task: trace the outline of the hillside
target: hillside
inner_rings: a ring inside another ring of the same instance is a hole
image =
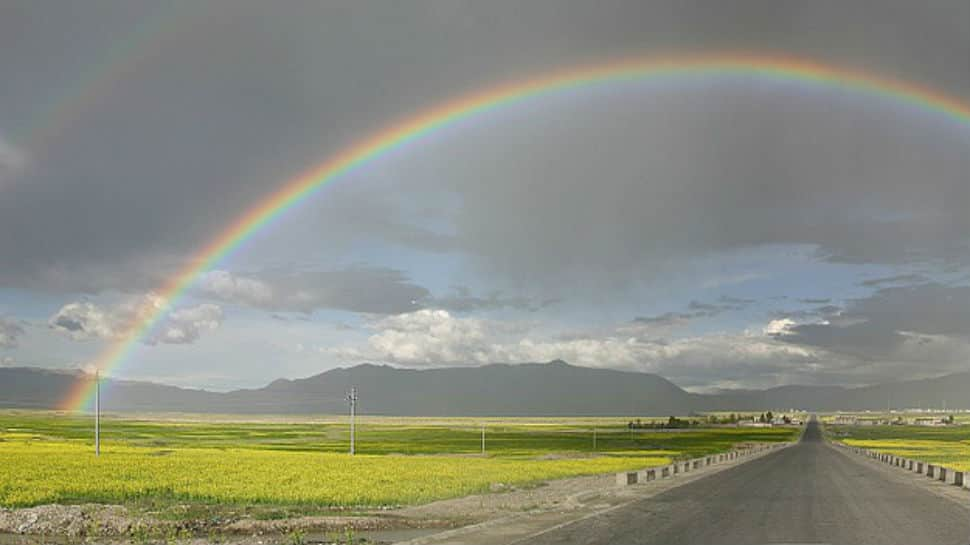
[[[737,411],[796,408],[812,410],[879,410],[888,407],[934,407],[969,408],[970,372],[931,379],[885,384],[852,389],[833,386],[785,386],[763,390],[742,390],[705,394],[690,394],[659,375],[573,366],[561,361],[542,364],[494,364],[477,367],[462,367],[416,370],[369,364],[335,369],[299,380],[279,379],[262,388],[219,393],[143,382],[106,380],[102,388],[104,409],[111,411],[175,411],[182,412],[336,414],[346,411],[345,392],[353,385],[359,389],[361,414],[424,416],[684,415],[693,411],[733,410]],[[78,381],[89,380],[80,373],[20,367],[0,369],[0,408],[56,408]]]

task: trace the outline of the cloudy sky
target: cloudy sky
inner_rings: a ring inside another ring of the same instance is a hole
[[[198,280],[118,370],[119,376],[218,389],[251,386],[364,361],[419,367],[564,360],[578,365],[656,372],[694,390],[793,383],[856,384],[945,374],[970,367],[970,126],[860,94],[737,78],[712,83],[620,84],[546,96],[463,122],[386,155],[337,181],[267,227]],[[917,83],[970,103],[970,2],[956,1],[561,1],[257,2],[237,1],[53,3],[15,0],[0,5],[0,322],[0,364],[74,368],[88,364],[132,322],[160,304],[157,288],[238,215],[293,177],[395,121],[465,93],[546,72],[633,55],[741,50],[792,55]]]

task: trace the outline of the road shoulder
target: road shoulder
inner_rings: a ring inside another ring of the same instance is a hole
[[[881,462],[875,459],[853,453],[843,448],[838,447],[826,441],[826,447],[854,462],[861,464],[878,473],[888,480],[925,490],[931,493],[954,502],[967,511],[970,518],[970,490],[960,486],[951,485],[937,479],[933,479],[921,474]]]
[[[510,506],[519,505],[518,511],[501,514],[493,510],[494,517],[478,523],[403,542],[400,545],[486,545],[524,543],[539,535],[619,509],[628,505],[752,461],[779,451],[767,450],[751,456],[701,468],[688,473],[680,473],[671,477],[623,487],[615,485],[615,475],[591,477],[550,483],[549,487],[561,487],[562,496],[545,504],[521,506],[518,499],[508,502]],[[502,493],[480,496],[471,496],[458,501],[469,502],[502,501]],[[440,510],[441,506],[414,507],[413,512],[402,515],[420,516],[424,509]]]

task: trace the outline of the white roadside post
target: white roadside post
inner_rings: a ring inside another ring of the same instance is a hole
[[[350,447],[349,451],[350,455],[355,455],[355,422],[356,404],[358,399],[358,395],[356,387],[352,387],[346,396],[349,404],[350,416]]]

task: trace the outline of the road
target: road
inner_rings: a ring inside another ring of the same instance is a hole
[[[654,496],[532,538],[529,543],[556,545],[575,544],[758,544],[781,543],[884,544],[970,544],[970,510],[919,486],[888,476],[884,470],[824,442],[818,425],[814,421],[809,423],[800,442],[790,447]]]

